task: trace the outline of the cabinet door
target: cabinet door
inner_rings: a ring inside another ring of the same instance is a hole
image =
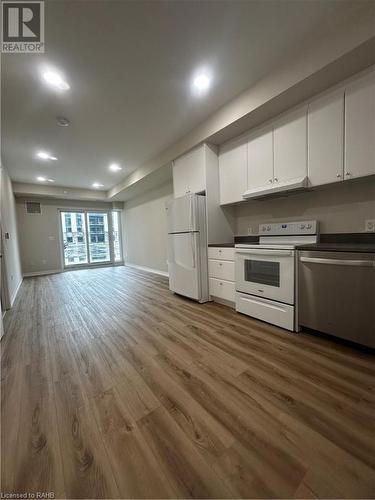
[[[184,163],[178,160],[175,160],[173,166],[173,177],[174,197],[177,198],[186,195],[189,189],[188,183],[189,183],[188,175],[187,174]]]
[[[247,188],[247,144],[244,140],[224,147],[220,150],[219,159],[220,200],[221,205],[243,201],[243,194]]]
[[[272,127],[267,128],[257,132],[251,137],[248,143],[248,163],[247,186],[248,190],[270,184],[273,182],[273,136]]]
[[[304,106],[283,117],[283,118],[275,123],[274,130],[274,182],[281,182],[307,176],[307,107]]]
[[[319,98],[309,104],[308,115],[308,170],[309,182],[311,186],[327,184],[343,180],[343,151],[344,147],[343,143],[344,131],[344,89],[339,91]]]
[[[345,179],[360,177],[375,174],[375,71],[348,86],[345,92],[345,163],[344,167]]]
[[[193,150],[174,161],[173,172],[174,196],[177,197],[183,196],[189,193],[198,193],[204,191],[206,187],[205,184],[205,154],[204,145]]]

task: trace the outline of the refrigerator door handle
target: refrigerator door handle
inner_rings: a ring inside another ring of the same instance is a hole
[[[192,256],[193,262],[192,267],[195,268],[196,266],[195,246],[195,234],[193,233],[191,233],[191,242]]]
[[[194,228],[192,228],[193,210],[193,197],[191,196],[189,196],[189,230],[190,231]]]

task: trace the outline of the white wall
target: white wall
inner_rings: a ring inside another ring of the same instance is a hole
[[[17,216],[20,238],[20,247],[22,267],[22,271],[24,275],[31,273],[43,273],[62,270],[62,248],[60,231],[59,208],[74,209],[72,208],[112,209],[112,204],[103,202],[68,200],[63,200],[48,198],[17,198]],[[39,201],[41,204],[42,215],[26,214],[25,203],[26,200]]]
[[[365,228],[365,219],[375,219],[375,178],[366,178],[359,181],[344,182],[328,187],[309,192],[303,192],[286,197],[251,201],[236,205],[233,209],[236,222],[236,235],[246,235],[250,226],[253,233],[257,233],[259,223],[276,222],[296,220],[305,220],[316,219],[320,221],[320,233],[341,233],[364,232]]]
[[[141,266],[164,272],[167,272],[167,231],[165,207],[165,202],[173,197],[173,187],[170,182],[160,187],[152,190],[136,198],[125,203],[123,222],[123,235],[125,251],[125,263]]]
[[[12,188],[12,183],[4,167],[1,167],[0,188],[0,211],[1,225],[3,237],[3,256],[5,263],[5,280],[10,302],[7,305],[11,307],[16,297],[17,292],[22,281],[22,276],[20,258],[19,245],[16,215],[16,207],[15,200]],[[9,239],[4,238],[7,232],[9,235]]]

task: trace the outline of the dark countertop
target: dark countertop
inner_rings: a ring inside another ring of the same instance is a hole
[[[350,252],[375,253],[375,233],[324,233],[320,235],[320,241],[315,244],[302,244],[296,247],[298,250]],[[255,244],[259,242],[259,235],[242,235],[234,237],[234,243],[228,243],[208,244],[209,247],[233,248],[236,244]]]
[[[212,247],[229,248],[233,248],[235,246],[234,242],[232,243],[226,243],[212,244],[208,244],[208,247]]]
[[[327,243],[321,242],[314,244],[309,244],[301,245],[297,247],[298,250],[315,251],[349,252],[370,253],[375,253],[375,243]]]
[[[244,244],[249,243],[258,243],[259,241],[259,236],[257,235],[248,235],[244,236],[234,236],[234,242],[228,243],[208,244],[208,247],[214,247],[231,248],[235,247],[235,244],[239,244],[240,243]]]

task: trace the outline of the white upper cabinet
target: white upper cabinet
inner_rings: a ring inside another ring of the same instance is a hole
[[[307,176],[307,105],[286,115],[274,124],[274,183],[287,181]]]
[[[201,146],[187,153],[174,161],[173,168],[173,176],[174,196],[175,198],[183,196],[190,193],[199,193],[205,191],[206,187],[206,170],[205,165],[206,161],[205,154],[205,146]]]
[[[359,177],[375,174],[375,70],[371,73],[347,86],[345,93],[345,156],[344,171],[345,179],[349,179]]]
[[[308,104],[302,105],[249,133],[247,140],[242,138],[222,146],[219,157],[217,170],[217,157],[207,145],[202,145],[174,161],[173,173],[174,196],[179,197],[189,193],[198,193],[207,190],[207,185],[211,184],[211,193],[217,192],[217,199],[211,203],[223,205],[277,193],[349,180],[354,178],[375,175],[375,71],[373,67],[366,75],[354,78],[311,100]]]
[[[273,181],[273,134],[271,126],[258,131],[251,136],[248,145],[247,179],[247,189],[250,190],[267,185],[272,185]]]
[[[344,88],[340,90],[316,99],[309,104],[308,113],[308,167],[309,185],[314,186],[327,184],[343,180],[344,122]]]
[[[246,189],[247,171],[247,144],[245,139],[222,147],[219,156],[219,168],[220,190],[220,203],[221,205],[239,202],[243,200],[242,195]]]

